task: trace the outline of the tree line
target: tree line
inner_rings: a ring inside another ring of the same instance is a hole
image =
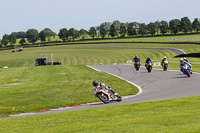
[[[183,31],[186,35],[189,32],[195,31],[198,33],[200,29],[200,20],[197,18],[195,18],[192,23],[188,17],[184,17],[179,20],[180,19],[175,19],[171,20],[168,22],[164,20],[160,21],[151,22],[147,24],[143,23],[133,22],[127,23],[123,23],[117,20],[116,20],[112,22],[106,22],[102,23],[98,26],[94,26],[89,29],[88,31],[84,29],[77,30],[73,28],[68,29],[64,28],[60,29],[59,33],[57,34],[50,29],[49,28],[45,28],[45,29],[39,32],[35,29],[30,29],[25,32],[14,32],[9,35],[5,34],[2,39],[0,45],[0,47],[6,47],[10,42],[10,46],[12,46],[16,43],[16,39],[20,39],[19,44],[23,45],[27,43],[26,41],[33,44],[39,40],[42,42],[46,41],[51,42],[51,37],[53,36],[54,37],[58,35],[59,37],[63,42],[68,41],[73,41],[78,38],[83,40],[88,36],[92,37],[93,39],[98,38],[120,37],[124,37],[129,36],[127,37],[142,36],[150,35],[152,36],[157,35],[161,35],[159,34],[165,35],[166,33],[175,35]]]

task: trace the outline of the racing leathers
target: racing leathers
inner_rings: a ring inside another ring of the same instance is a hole
[[[164,61],[168,61],[167,60],[165,57],[164,59],[162,59],[161,65],[163,66],[164,65]]]
[[[148,61],[152,62],[150,58],[147,58],[145,65],[146,68],[148,66],[146,65],[150,62]]]
[[[136,62],[139,62],[139,66],[140,64],[140,58],[136,56],[136,57],[133,58],[134,64],[134,66]]]
[[[100,87],[101,88],[106,87],[104,88],[113,92],[114,95],[115,93],[115,91],[110,88],[112,87],[108,86],[104,86],[106,85],[103,83],[98,83],[98,86],[94,86],[94,96],[98,96],[96,95]]]

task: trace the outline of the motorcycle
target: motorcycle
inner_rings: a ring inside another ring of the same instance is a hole
[[[181,71],[182,69],[183,74],[186,74],[189,78],[191,76],[192,72],[190,66],[187,64],[185,64],[183,65]]]
[[[152,68],[152,62],[150,60],[146,65],[146,70],[147,68],[148,72],[151,72]]]
[[[138,71],[139,71],[140,66],[140,62],[138,61],[139,62],[135,62],[134,66],[137,72]]]
[[[167,71],[169,61],[168,63],[168,60],[164,60],[163,65],[163,70],[166,71]]]
[[[117,93],[114,93],[112,89],[110,87],[106,86],[101,86],[103,87],[99,87],[99,88],[96,95],[103,103],[107,104],[111,101],[114,101],[121,102],[122,100],[121,96]]]

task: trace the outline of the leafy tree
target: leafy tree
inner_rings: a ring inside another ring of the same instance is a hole
[[[113,37],[117,35],[117,32],[113,23],[110,28],[110,35]]]
[[[172,19],[174,20],[170,20],[169,25],[169,27],[172,32],[172,33],[177,34],[180,30],[180,24],[181,26],[180,21],[179,19]]]
[[[160,27],[160,23],[161,22],[158,21],[154,22],[156,28],[157,36],[159,33]]]
[[[139,29],[139,23],[137,22],[132,22],[133,28],[137,29],[135,30]]]
[[[57,34],[54,32],[49,28],[46,28],[42,31],[44,32],[44,36],[46,36],[49,42],[50,40],[51,42],[51,37],[53,36],[54,38]]]
[[[147,27],[149,32],[152,36],[155,35],[156,31],[156,27],[155,23],[151,22],[147,25]]]
[[[99,38],[100,32],[100,26],[96,26],[96,29],[98,38]]]
[[[59,38],[63,40],[64,43],[67,39],[68,41],[69,34],[67,29],[65,28],[60,29],[60,32],[58,34]]]
[[[26,32],[21,31],[19,32],[13,32],[10,34],[14,35],[17,39],[25,38],[26,36]]]
[[[120,26],[120,31],[121,37],[125,37],[126,31],[126,25],[123,23],[121,23]]]
[[[106,38],[105,37],[107,33],[107,31],[104,23],[103,22],[100,26],[100,34],[102,38]]]
[[[192,24],[193,31],[194,30],[198,31],[197,32],[197,34],[200,29],[200,21],[196,18],[195,18]]]
[[[25,42],[26,44],[26,42],[25,38],[23,38],[18,42],[23,46]]]
[[[120,25],[121,25],[120,21],[116,20],[114,22],[113,20],[114,29],[115,27],[116,31],[120,30]]]
[[[104,23],[104,27],[106,31],[106,33],[108,36],[109,39],[109,34],[111,23],[109,22],[104,22],[103,25]]]
[[[181,29],[186,33],[190,31],[192,31],[192,24],[190,20],[189,21],[188,17],[185,17],[181,18]]]
[[[7,44],[9,43],[9,35],[5,34],[2,39],[1,43],[4,47],[8,45]]]
[[[168,22],[163,20],[163,21],[160,22],[160,30],[163,35],[168,32],[169,27]]]
[[[46,36],[44,32],[44,30],[43,30],[39,33],[39,37],[41,41],[46,41]]]
[[[128,26],[127,30],[128,36],[132,36],[133,38],[133,35],[137,35],[136,28],[134,27],[134,23],[129,23]]]
[[[29,29],[26,33],[26,37],[29,43],[30,41],[33,45],[39,38],[39,34],[37,30],[35,29]]]
[[[96,31],[95,27],[91,27],[89,31],[89,35],[94,39],[94,38],[96,35],[97,34]]]
[[[82,37],[83,41],[87,35],[88,32],[86,31],[88,30],[82,29],[79,31],[79,35]]]
[[[141,23],[140,25],[139,23],[139,29],[138,33],[142,35],[143,37],[147,32],[147,27],[145,23]]]
[[[70,29],[69,30],[69,36],[71,36],[73,40],[73,41],[79,36],[78,32],[79,31],[73,28],[72,28]]]
[[[16,37],[12,34],[11,33],[8,37],[8,39],[12,47],[13,47],[13,46],[16,42]]]
[[[116,20],[114,21],[113,22],[114,28],[115,28],[117,36],[119,37],[120,27],[121,24],[120,21]]]

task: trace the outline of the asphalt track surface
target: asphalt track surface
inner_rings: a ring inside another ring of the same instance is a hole
[[[144,47],[91,47],[83,48],[85,47],[81,47],[79,48],[69,48],[72,49],[144,49],[159,50],[166,50],[172,52],[175,56],[183,54],[186,54],[183,50],[174,48],[155,48],[157,47],[154,48],[150,47],[152,48]]]
[[[134,65],[97,65],[95,66],[87,66],[89,67],[96,70],[100,72],[105,72],[118,77],[132,84],[137,86],[139,89],[139,93],[136,95],[131,96],[123,97],[123,100],[120,102],[111,102],[108,104],[104,104],[100,102],[77,105],[69,107],[65,107],[56,109],[44,110],[27,113],[23,113],[15,115],[5,116],[8,117],[16,117],[32,115],[37,115],[41,114],[54,113],[66,111],[76,110],[96,107],[105,106],[109,106],[123,104],[143,102],[148,101],[161,100],[175,98],[186,97],[191,96],[200,95],[200,84],[199,80],[200,78],[200,74],[198,73],[193,73],[191,77],[190,78],[185,75],[181,73],[183,72],[173,70],[169,71],[164,71],[160,69],[153,69],[151,73],[148,73],[146,69],[142,66],[139,71],[136,71],[133,66]],[[173,52],[171,49],[170,51],[176,55],[184,53],[184,52],[177,49],[173,49]],[[169,50],[168,49],[165,48],[165,50]]]

